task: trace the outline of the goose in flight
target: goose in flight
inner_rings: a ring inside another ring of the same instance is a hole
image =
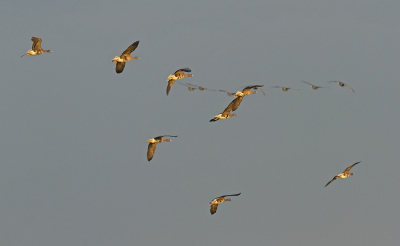
[[[355,163],[347,168],[346,168],[344,172],[339,174],[336,176],[325,185],[325,187],[329,185],[331,183],[338,178],[345,179],[343,178],[347,178],[353,175],[353,173],[350,173],[351,168],[358,164],[359,163],[361,162],[357,162]]]
[[[236,96],[235,95],[235,93],[233,93],[223,90],[219,90],[217,91],[224,92],[229,96],[232,97]]]
[[[194,75],[190,74],[186,74],[183,72],[191,72],[191,69],[189,68],[183,68],[178,70],[173,74],[169,75],[168,80],[168,85],[166,90],[166,94],[168,95],[175,81],[186,77],[191,77]]]
[[[51,50],[45,50],[41,48],[41,45],[42,39],[41,39],[37,37],[32,37],[31,40],[33,42],[32,47],[28,52],[20,57],[27,56],[34,56],[39,55],[43,53],[51,53]]]
[[[122,56],[117,56],[111,61],[117,63],[115,69],[118,74],[123,72],[125,65],[126,62],[131,60],[134,59],[139,59],[139,57],[131,57],[131,55],[130,55],[137,47],[139,43],[139,41],[136,41],[127,48],[121,55]]]
[[[223,112],[217,115],[212,119],[208,122],[214,122],[219,120],[220,119],[226,119],[234,116],[238,116],[236,114],[232,114],[229,112],[234,111],[239,107],[239,106],[244,97],[241,96],[236,98],[225,108],[225,109]]]
[[[295,89],[286,87],[278,86],[274,86],[270,88],[280,88],[284,91],[287,91],[291,89],[291,90],[295,90],[299,91],[299,89]]]
[[[242,193],[238,193],[238,194],[225,195],[218,197],[214,199],[210,202],[210,212],[212,216],[215,212],[216,213],[218,205],[221,203],[228,201],[232,201],[231,200],[230,198],[226,198],[224,197],[231,196],[238,196]]]
[[[312,88],[312,89],[316,90],[320,88],[325,88],[327,87],[316,86],[308,82],[302,80],[302,82],[307,84],[311,86]]]
[[[199,86],[192,84],[188,83],[186,84],[192,86],[196,87],[201,91],[207,90],[210,91],[217,91],[213,89],[210,89]]]
[[[156,147],[157,144],[165,141],[168,142],[172,141],[169,139],[165,139],[162,137],[177,137],[179,136],[165,135],[161,135],[163,136],[159,136],[152,139],[149,139],[147,142],[149,143],[148,147],[147,156],[147,160],[150,161],[151,161],[154,155],[154,154]]]
[[[182,85],[187,87],[189,91],[193,91],[197,89],[198,89],[200,88],[193,87],[188,84],[183,83],[179,81],[177,82],[180,83]]]
[[[328,83],[334,82],[337,83],[342,87],[346,86],[347,87],[354,93],[355,91],[348,85],[340,81],[329,81]]]
[[[261,93],[265,95],[265,94],[261,89],[260,87],[263,87],[263,85],[250,85],[248,86],[247,86],[241,91],[236,92],[235,97],[243,97],[251,94],[255,94],[257,92],[255,91],[251,91],[251,89],[255,89],[260,91]]]

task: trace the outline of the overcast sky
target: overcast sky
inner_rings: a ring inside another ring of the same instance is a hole
[[[160,1],[3,0],[0,4],[1,81],[0,88],[0,245],[31,246],[189,246],[217,245],[221,246],[264,245],[328,246],[347,245],[357,246],[398,245],[400,241],[400,164],[400,95],[400,2],[363,0],[343,1],[290,0],[286,1]],[[167,76],[183,67],[190,67],[194,76],[180,81],[214,89],[236,92],[246,85],[264,84],[265,97],[259,93],[245,97],[233,118],[210,123],[210,119],[221,112],[234,99],[221,92],[189,90],[177,82],[166,96]],[[113,59],[138,39],[139,45],[132,55],[141,59],[127,62],[124,73],[116,74]],[[179,135],[170,142],[159,144],[151,163],[146,160],[147,140],[163,134]],[[31,37],[42,37],[42,47],[54,53],[19,58],[32,47]],[[210,215],[209,202],[217,196],[242,192],[242,194],[219,206],[216,214]],[[350,178],[337,180],[325,187],[326,183],[358,160]],[[351,86],[356,92],[327,81],[340,80]],[[301,80],[329,88],[313,90]],[[271,86],[284,86],[299,89],[286,92]]]

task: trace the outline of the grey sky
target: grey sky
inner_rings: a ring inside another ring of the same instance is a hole
[[[44,1],[6,0],[0,3],[1,59],[0,120],[0,245],[59,246],[161,245],[166,246],[239,245],[285,245],[308,246],[352,245],[357,246],[398,245],[400,237],[399,143],[400,40],[399,17],[400,1],[347,1],[157,1]],[[183,67],[191,67],[194,77],[181,80],[208,88],[237,92],[244,85],[263,84],[266,97],[259,93],[244,98],[236,117],[212,123],[207,122],[223,110],[233,98],[219,92],[191,91],[175,82],[168,97],[165,93],[168,75]],[[141,42],[133,54],[141,59],[127,62],[124,73],[117,75],[112,60],[137,39]],[[170,142],[158,145],[152,162],[146,160],[147,140],[163,134],[179,135]],[[43,38],[42,47],[54,52],[34,57],[18,58],[30,49],[32,36]],[[219,207],[216,214],[209,215],[209,202],[218,195],[243,193]],[[352,169],[354,176],[325,185],[333,177],[358,160],[362,162]],[[334,83],[326,84],[329,80],[341,80],[354,88],[355,93]],[[270,87],[278,85],[296,88],[301,90],[284,92]],[[330,88],[314,91],[300,80]]]

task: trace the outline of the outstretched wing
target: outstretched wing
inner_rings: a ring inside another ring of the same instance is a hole
[[[345,84],[344,85],[350,89],[353,93],[355,92],[349,85]]]
[[[244,89],[256,89],[260,87],[263,87],[265,85],[248,85],[247,87],[246,85]]]
[[[158,136],[153,139],[160,140],[164,137],[178,137],[178,135],[174,136],[170,135],[160,135],[162,136]]]
[[[147,156],[147,160],[150,161],[151,161],[154,155],[154,154],[156,147],[156,143],[149,143],[148,147]]]
[[[220,196],[213,199],[210,204],[215,200],[219,198],[221,198],[229,196],[238,196],[242,193],[236,193],[238,194],[233,194]]]
[[[302,80],[302,82],[307,84],[311,86],[316,86],[308,82]]]
[[[133,52],[137,47],[139,43],[139,41],[137,41],[135,42],[126,49],[121,55],[121,56],[125,54],[129,54]]]
[[[261,88],[259,87],[257,87],[258,92],[259,90],[264,96],[265,94]]]
[[[335,180],[337,179],[337,176],[334,177],[334,178],[325,185],[325,188],[327,186]]]
[[[219,197],[235,196],[238,196],[242,193],[236,193],[238,194],[224,195]]]
[[[32,50],[36,51],[41,49],[41,44],[42,40],[41,39],[36,37],[32,37],[31,41],[33,42],[32,46]]]
[[[218,205],[219,204],[210,204],[210,212],[213,216],[214,213],[216,213]]]
[[[178,135],[175,136],[171,135],[163,135],[153,138],[156,139],[161,140],[161,138],[166,137],[178,137]]]
[[[243,99],[244,98],[240,96],[236,98],[225,108],[224,113],[227,112],[229,113],[231,111],[235,111],[239,106]]]
[[[177,70],[175,73],[179,71],[187,72],[191,72],[191,69],[189,68],[184,68]]]
[[[168,85],[166,90],[166,94],[168,95],[170,90],[171,90],[172,87],[175,81],[175,80],[172,79],[168,81]]]
[[[116,69],[115,69],[118,74],[123,72],[125,66],[125,62],[117,62],[116,67]]]
[[[353,167],[359,163],[361,162],[357,162],[347,168],[345,169],[344,173],[348,173],[351,169]]]

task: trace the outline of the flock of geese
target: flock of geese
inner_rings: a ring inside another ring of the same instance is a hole
[[[186,86],[190,92],[197,89],[201,91],[205,90],[214,91],[218,91],[226,93],[229,96],[235,97],[229,105],[219,114],[210,120],[211,123],[223,119],[227,119],[237,115],[234,113],[230,113],[237,110],[244,97],[256,93],[256,90],[260,91],[264,96],[265,94],[261,88],[264,85],[251,85],[247,86],[242,90],[235,93],[228,92],[224,90],[219,90],[209,89],[187,83],[178,82],[182,85]],[[139,41],[136,41],[127,48],[120,56],[117,56],[111,61],[116,63],[116,67],[115,70],[118,74],[123,72],[126,62],[135,59],[140,59],[136,56],[132,58],[131,53],[139,46]],[[168,95],[175,81],[188,77],[192,77],[191,70],[190,68],[181,68],[174,73],[168,76],[168,83],[166,93]],[[179,136],[163,135],[148,140],[147,160],[152,161],[156,149],[156,145],[162,142],[169,142],[172,140],[164,137],[177,137]],[[46,53],[51,53],[51,50],[44,50],[41,46],[42,39],[33,36],[31,40],[33,43],[32,48],[20,57],[27,56],[34,56]],[[210,212],[212,216],[216,212],[219,204],[231,200],[230,198],[224,198],[231,196],[238,196],[242,193],[236,193],[238,194],[224,195],[213,199],[210,203]],[[360,162],[357,162],[347,168],[346,168],[344,172],[337,175],[325,185],[325,187],[338,178],[342,179],[347,178],[354,174],[349,171]],[[354,93],[355,91],[348,85],[340,81],[330,81],[327,83],[336,83],[340,86],[349,88]],[[300,90],[281,86],[274,86],[270,88],[279,88],[283,91],[294,90],[298,91]],[[303,80],[302,82],[309,85],[315,90],[322,88],[326,88],[328,87],[317,86]]]

